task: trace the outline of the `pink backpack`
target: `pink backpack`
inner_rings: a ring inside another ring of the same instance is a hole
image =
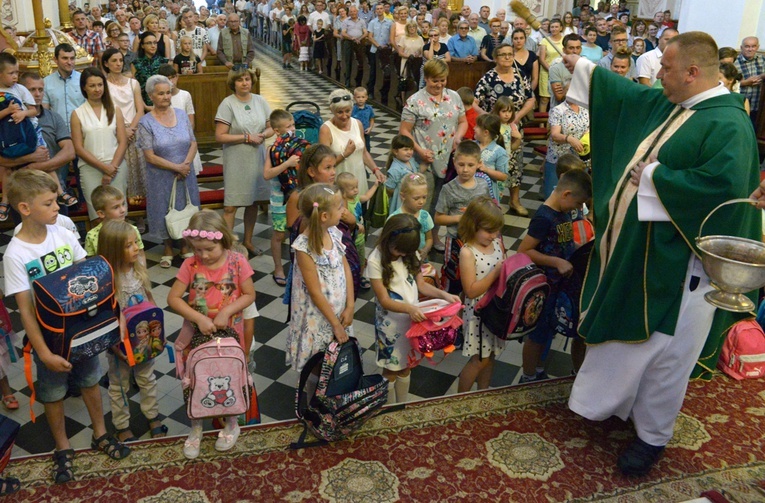
[[[517,253],[504,260],[498,279],[489,289],[476,305],[475,312],[481,318],[480,327],[481,333],[484,326],[499,339],[508,340],[520,338],[535,327],[540,316],[550,288],[543,270],[536,266],[526,254]]]
[[[746,378],[759,378],[765,376],[765,333],[760,325],[754,320],[742,320],[734,325],[727,334],[717,366],[722,372],[737,380],[742,380]]]
[[[457,337],[458,329],[464,322],[457,315],[462,308],[461,302],[450,303],[439,298],[416,303],[427,319],[421,322],[413,323],[406,334],[414,348],[428,358],[432,358],[435,351],[444,350],[445,355],[455,351],[454,343]]]
[[[195,419],[213,417],[234,416],[246,413],[250,407],[252,379],[247,368],[245,354],[233,329],[226,329],[234,333],[231,337],[223,331],[219,331],[214,338],[191,349],[186,360],[182,383],[186,400],[188,418]]]

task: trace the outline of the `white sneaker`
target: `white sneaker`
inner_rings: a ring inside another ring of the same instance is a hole
[[[200,453],[200,449],[201,437],[192,436],[190,435],[186,440],[184,444],[183,450],[184,456],[188,459],[196,459]]]
[[[227,431],[226,428],[220,431],[217,439],[215,445],[215,449],[220,452],[224,452],[230,450],[235,444],[240,434],[241,430],[238,424],[233,430]]]

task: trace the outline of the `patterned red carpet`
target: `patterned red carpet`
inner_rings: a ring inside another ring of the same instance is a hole
[[[322,447],[291,451],[287,446],[298,438],[301,428],[295,421],[245,430],[234,450],[224,455],[213,450],[214,437],[205,437],[200,459],[187,463],[181,452],[183,438],[137,443],[130,458],[120,464],[92,451],[79,452],[75,460],[76,481],[62,486],[50,486],[50,457],[31,457],[11,464],[5,473],[20,478],[26,489],[8,499],[19,501],[72,502],[87,501],[130,502],[343,501],[374,502],[412,501],[577,502],[581,501],[668,502],[692,500],[706,490],[722,490],[731,502],[765,501],[756,483],[765,479],[765,393],[762,381],[736,382],[721,376],[710,383],[692,382],[672,443],[657,468],[645,479],[629,480],[614,470],[617,453],[634,438],[630,425],[617,420],[591,424],[568,411],[566,403],[572,380],[563,379],[411,404],[405,409],[373,418],[353,439]]]

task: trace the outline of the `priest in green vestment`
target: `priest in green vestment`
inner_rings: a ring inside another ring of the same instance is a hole
[[[645,475],[659,459],[672,434],[692,370],[696,375],[714,370],[723,333],[734,320],[729,313],[717,312],[702,296],[713,288],[704,272],[695,242],[702,220],[723,201],[748,197],[757,185],[759,172],[756,140],[740,95],[729,93],[718,81],[717,45],[706,33],[691,32],[674,37],[664,50],[659,75],[664,89],[653,89],[639,85],[573,55],[563,58],[574,76],[567,98],[590,108],[595,242],[582,292],[579,333],[588,344],[584,363],[576,378],[569,403],[571,410],[592,420],[603,420],[613,415],[633,421],[638,437],[619,457],[618,466],[625,475]],[[760,239],[760,212],[745,204],[726,206],[711,217],[702,232]]]

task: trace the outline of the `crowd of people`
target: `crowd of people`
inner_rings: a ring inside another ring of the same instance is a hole
[[[362,289],[372,289],[376,298],[375,329],[378,365],[389,382],[389,403],[408,401],[411,371],[422,360],[405,335],[412,323],[426,319],[417,304],[419,296],[464,303],[462,351],[467,358],[457,390],[486,389],[506,341],[482,328],[475,306],[498,278],[506,253],[502,240],[504,196],[511,214],[530,215],[520,202],[524,124],[549,107],[549,134],[540,207],[531,218],[519,249],[543,269],[551,289],[536,328],[524,340],[521,384],[548,379],[544,360],[556,333],[557,300],[578,291],[583,297],[581,337],[572,331],[575,384],[571,408],[589,419],[633,416],[639,437],[618,460],[626,475],[643,475],[655,464],[669,439],[702,340],[669,342],[683,318],[677,312],[625,319],[630,328],[616,342],[651,350],[635,355],[630,378],[636,386],[660,359],[683,360],[682,369],[646,382],[646,389],[672,380],[673,387],[639,401],[629,386],[615,394],[602,385],[620,380],[601,364],[622,359],[623,346],[609,345],[604,357],[593,357],[585,346],[615,339],[604,326],[619,309],[607,307],[618,299],[604,295],[599,278],[624,287],[624,300],[644,291],[632,288],[606,240],[593,239],[607,233],[625,257],[644,251],[647,220],[659,228],[676,253],[671,265],[649,262],[633,275],[660,285],[646,291],[663,292],[658,304],[677,308],[690,302],[705,315],[700,331],[708,334],[712,315],[697,300],[709,284],[684,241],[670,237],[694,226],[711,203],[753,188],[740,183],[725,184],[731,194],[716,193],[689,219],[686,197],[668,203],[690,183],[698,193],[714,190],[719,176],[755,177],[757,158],[751,156],[753,130],[741,135],[738,164],[714,156],[727,148],[697,148],[704,156],[688,167],[676,143],[709,141],[677,129],[712,116],[715,127],[741,127],[741,116],[755,122],[765,64],[754,36],[743,39],[740,54],[695,31],[681,36],[666,13],[658,13],[650,25],[633,17],[622,2],[593,8],[584,0],[572,11],[542,22],[545,39],[519,18],[507,22],[505,10],[451,13],[443,0],[437,6],[323,2],[230,2],[199,9],[178,3],[134,0],[130,6],[115,3],[75,12],[73,38],[94,57],[94,66],[76,71],[74,46],[62,42],[55,49],[56,72],[44,78],[33,72],[20,73],[14,56],[0,53],[0,90],[17,100],[0,114],[35,132],[32,152],[14,156],[0,151],[4,187],[0,221],[14,211],[22,221],[5,254],[5,294],[15,298],[38,365],[37,391],[54,439],[54,482],[61,483],[74,479],[74,454],[65,431],[63,399],[70,385],[81,389],[94,429],[92,446],[116,460],[130,455],[130,413],[121,397],[127,367],[125,354],[117,346],[108,352],[113,434],[107,432],[98,385],[102,374],[97,357],[75,365],[52,353],[43,340],[30,294],[30,266],[54,250],[70,264],[99,253],[112,264],[120,306],[152,297],[141,237],[164,245],[159,266],[170,269],[178,245],[182,263],[167,303],[205,338],[228,326],[249,354],[257,314],[250,259],[261,253],[251,242],[260,203],[268,201],[272,228],[273,281],[286,289],[289,318],[286,364],[300,372],[313,354],[353,335],[354,301]],[[223,146],[224,211],[198,211],[179,240],[173,240],[164,220],[169,210],[200,205],[197,177],[201,168],[195,136],[192,96],[177,87],[178,74],[202,73],[208,53],[229,69],[227,84],[233,93],[217,106],[215,140]],[[347,88],[335,89],[326,99],[332,117],[321,126],[315,145],[295,136],[294,116],[252,92],[254,47],[263,42],[285,51],[285,70],[297,53],[302,69],[343,75]],[[400,87],[401,123],[383,170],[369,153],[378,71],[383,102],[394,74],[419,89]],[[152,361],[132,367],[153,439],[168,434],[157,409]],[[372,253],[366,258],[365,208],[380,190],[391,198],[389,214]],[[495,63],[472,88],[447,89],[450,61]],[[77,228],[58,209],[75,206],[82,196],[94,226],[81,246]],[[235,416],[226,420],[214,447],[225,452],[235,445],[240,429]],[[195,419],[182,451],[189,460],[199,456],[203,423]],[[594,214],[633,219],[640,244],[612,229],[612,218],[593,219]],[[590,145],[615,145],[615,134],[623,134],[624,152],[605,154],[591,167]],[[126,222],[127,204],[146,201],[146,221]],[[687,296],[671,282],[689,284],[684,272],[708,283]],[[719,100],[718,106],[668,118],[675,104],[681,112],[707,100]],[[586,273],[575,254],[589,250],[600,271]],[[19,408],[6,379],[0,381],[5,408]],[[440,281],[428,262],[431,250],[444,255]],[[233,231],[236,211],[244,206],[244,233],[240,241]],[[609,88],[601,108],[590,102],[590,89]],[[653,216],[637,218],[637,204],[652,205]],[[611,405],[593,406],[590,400],[616,394]],[[0,492],[18,490],[18,481],[4,479]],[[635,203],[639,186],[654,203]],[[574,233],[575,224],[595,227],[590,234]],[[281,257],[282,242],[289,237],[290,257]],[[700,173],[706,178],[700,188],[689,181]],[[640,142],[646,137],[655,139],[646,153]],[[629,102],[627,125],[618,113]],[[688,175],[678,180],[664,164]],[[598,169],[615,175],[601,182]],[[69,190],[74,173],[79,191]],[[644,264],[635,258],[629,271]]]

